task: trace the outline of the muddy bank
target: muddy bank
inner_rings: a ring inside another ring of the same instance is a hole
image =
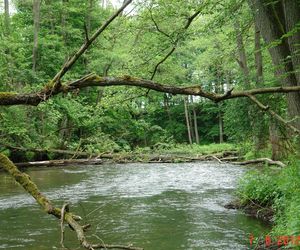
[[[274,211],[271,207],[264,207],[254,202],[250,202],[246,204],[242,204],[239,200],[234,200],[236,201],[232,201],[225,205],[224,207],[228,209],[236,209],[243,210],[248,216],[256,218],[261,220],[268,224],[272,225],[273,221]]]

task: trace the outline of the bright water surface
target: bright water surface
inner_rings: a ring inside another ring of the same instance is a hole
[[[28,169],[26,171],[37,184],[42,192],[46,194],[60,208],[65,201],[71,203],[71,210],[84,218],[85,222],[93,225],[90,231],[91,239],[97,241],[102,240],[106,243],[119,243],[126,244],[131,243],[149,250],[175,250],[214,249],[250,249],[249,240],[250,232],[256,236],[263,234],[268,228],[257,220],[248,217],[239,211],[225,209],[223,206],[233,198],[233,194],[238,178],[246,171],[243,167],[209,162],[211,163],[161,164],[137,164],[92,166],[88,167],[84,166],[57,168]],[[6,174],[0,171],[0,249],[24,249],[28,250],[51,249],[60,249],[60,228],[59,221],[41,211],[36,202]],[[73,248],[78,246],[76,239],[72,233],[67,229],[65,245]]]

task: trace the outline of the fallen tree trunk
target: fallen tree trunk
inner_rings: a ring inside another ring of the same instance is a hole
[[[60,149],[49,149],[31,148],[19,147],[10,145],[5,143],[0,142],[1,145],[9,149],[17,151],[31,152],[42,153],[53,153],[61,155],[73,155],[73,158],[78,156],[93,157],[97,157],[100,155],[98,154],[81,151],[64,150]]]
[[[231,162],[231,164],[241,165],[245,165],[261,163],[266,163],[270,165],[276,165],[282,167],[286,167],[286,164],[282,163],[284,162],[279,161],[275,161],[271,159],[267,158],[257,158],[259,159],[255,159],[241,162]]]
[[[95,158],[91,158],[93,159],[74,159],[56,160],[40,161],[26,162],[16,163],[14,164],[18,167],[25,167],[44,166],[58,166],[75,165],[79,165],[77,164],[84,165],[99,165],[103,163],[103,160]]]

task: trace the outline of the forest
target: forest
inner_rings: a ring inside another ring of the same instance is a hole
[[[250,212],[261,219],[267,217],[272,226],[267,235],[275,237],[288,236],[278,248],[289,246],[297,249],[294,238],[300,238],[300,20],[300,0],[294,0],[178,0],[85,0],[5,0],[1,2],[0,43],[0,167],[29,193],[46,212],[60,220],[61,245],[64,249],[64,223],[69,224],[83,248],[142,249],[143,245],[106,245],[102,242],[91,244],[85,230],[91,225],[81,225],[66,203],[58,208],[42,192],[26,172],[27,166],[38,165],[49,166],[75,164],[89,165],[111,163],[183,163],[203,161],[215,161],[221,169],[223,164],[246,165],[247,171],[238,181],[234,194],[236,200],[227,206]],[[254,249],[267,249],[271,246],[264,237],[255,239],[256,245]],[[177,249],[204,249],[199,247]],[[166,248],[144,248],[147,249],[172,249]]]

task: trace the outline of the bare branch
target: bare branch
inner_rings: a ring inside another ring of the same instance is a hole
[[[153,16],[153,14],[150,8],[149,10],[151,19],[153,22],[155,26],[157,31],[167,37],[172,41],[172,37],[161,29],[158,25],[156,21]]]

